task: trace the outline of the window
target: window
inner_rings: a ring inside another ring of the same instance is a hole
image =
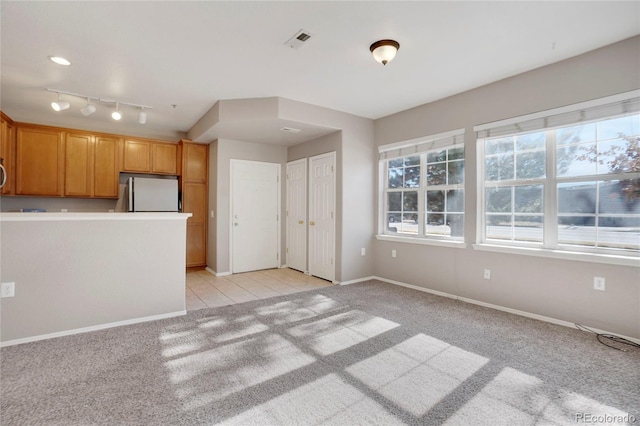
[[[382,210],[383,234],[406,237],[462,240],[464,233],[464,160],[463,129],[441,134],[408,143],[397,144],[380,147],[381,168],[383,179]]]
[[[484,243],[536,247],[558,250],[580,251],[637,256],[640,251],[640,100],[635,97],[613,103],[513,122],[496,126],[479,126],[479,151],[482,190],[479,194],[482,210],[480,231],[480,241]]]

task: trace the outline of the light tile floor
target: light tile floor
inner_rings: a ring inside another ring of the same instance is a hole
[[[334,285],[330,282],[287,268],[282,269],[274,269],[229,275],[222,277],[217,277],[205,270],[186,273],[186,305],[187,311],[191,311],[211,307],[217,307],[240,303],[321,288]]]

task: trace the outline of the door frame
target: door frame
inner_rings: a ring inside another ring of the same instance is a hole
[[[337,196],[336,192],[337,184],[337,174],[336,151],[333,151],[309,157],[307,170],[308,176],[307,209],[307,267],[309,275],[313,275],[311,271],[310,246],[310,222],[311,210],[310,208],[312,196],[312,188],[313,176],[311,164],[313,160],[328,157],[332,158],[333,170],[333,186],[332,190],[333,194],[333,205],[332,238],[333,242],[331,255],[333,260],[332,276],[330,280],[333,284],[339,284],[336,280],[336,267],[337,263],[336,258],[336,243],[337,204],[336,202]],[[328,278],[318,277],[321,278],[326,279]]]
[[[233,217],[234,173],[234,165],[242,163],[255,164],[266,164],[274,166],[277,166],[277,204],[279,208],[277,215],[277,255],[278,259],[277,263],[277,267],[280,268],[282,259],[281,252],[281,239],[282,235],[281,220],[282,205],[281,202],[281,175],[282,163],[277,163],[236,159],[230,159],[229,176],[230,180],[229,191],[229,221],[228,225],[229,233],[229,269],[231,274],[234,274],[233,260],[234,262],[233,249]]]

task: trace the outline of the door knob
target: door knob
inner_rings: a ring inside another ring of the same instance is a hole
[[[238,223],[236,222],[234,222],[234,226],[238,226]]]
[[[303,220],[299,220],[298,223],[299,224],[304,224],[304,221]]]
[[[310,227],[311,226],[315,226],[315,222],[314,221],[310,221],[312,222],[309,222]]]

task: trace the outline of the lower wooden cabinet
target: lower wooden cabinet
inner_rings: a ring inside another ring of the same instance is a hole
[[[193,214],[187,221],[187,257],[186,261],[187,267],[196,267],[207,266],[207,237],[208,205],[208,146],[182,140],[180,144],[182,154],[180,184],[182,195],[182,212]]]
[[[206,256],[206,228],[205,224],[191,224],[187,223],[187,229],[186,233],[187,237],[186,250],[186,266],[191,267],[206,266],[207,261]]]

